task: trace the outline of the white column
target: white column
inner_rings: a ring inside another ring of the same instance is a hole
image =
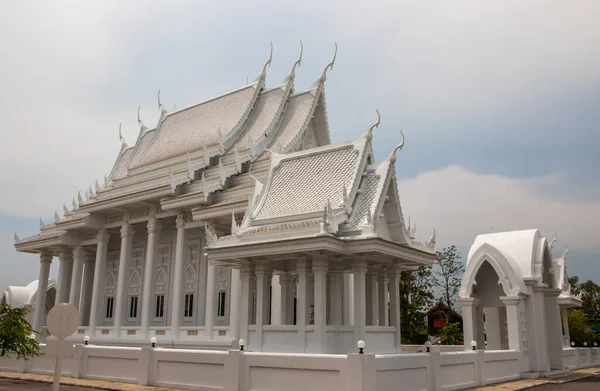
[[[563,346],[566,347],[570,347],[570,334],[569,330],[568,313],[568,308],[565,306],[561,306],[562,323],[564,331],[563,334]]]
[[[117,337],[119,337],[123,323],[123,318],[125,311],[126,305],[124,305],[125,297],[128,265],[130,264],[131,251],[134,232],[132,225],[128,223],[124,223],[121,228],[121,244],[117,283],[117,288],[115,308],[114,319],[114,327]]]
[[[214,308],[215,302],[215,266],[208,264],[207,271],[207,284],[206,297],[205,320],[205,336],[209,339],[213,339],[212,335],[213,331],[215,310]]]
[[[387,267],[386,272],[388,276],[389,283],[390,309],[390,325],[395,327],[396,333],[395,341],[396,345],[396,351],[401,352],[401,316],[399,284],[401,275],[401,267],[398,265],[391,265]]]
[[[366,325],[370,326],[375,324],[372,322],[375,318],[375,312],[376,308],[373,306],[374,300],[376,297],[376,279],[377,275],[375,270],[372,266],[368,266],[367,269],[365,284],[366,310]]]
[[[80,296],[82,280],[83,268],[83,264],[85,256],[85,251],[83,247],[77,246],[73,251],[73,270],[72,274],[70,292],[69,299],[69,303],[75,306],[80,312]]]
[[[470,350],[472,349],[470,344],[472,340],[478,341],[478,330],[477,311],[477,307],[479,300],[475,298],[460,298],[456,301],[462,308],[463,322],[463,326],[464,346],[465,350]],[[480,345],[479,348],[484,349]]]
[[[38,291],[37,295],[33,328],[41,334],[45,316],[45,308],[48,285],[48,281],[53,254],[49,252],[45,251],[40,254],[40,268],[38,284]]]
[[[270,302],[271,324],[274,325],[282,325],[282,312],[281,314],[283,304],[282,299],[282,287],[280,283],[280,275],[273,273],[271,279],[271,298]]]
[[[314,328],[317,353],[325,353],[327,345],[326,340],[326,306],[327,302],[326,293],[326,277],[328,266],[327,256],[319,255],[314,257],[312,263],[312,268],[314,276]]]
[[[256,264],[257,298],[256,323],[257,343],[259,351],[262,351],[262,344],[263,338],[262,334],[263,330],[263,326],[268,324],[269,312],[270,305],[269,298],[269,291],[272,273],[265,261],[257,261]]]
[[[248,327],[251,319],[251,314],[250,314],[252,307],[251,303],[252,301],[252,293],[250,277],[254,274],[253,264],[249,263],[242,263],[240,272],[241,280],[241,302],[239,318],[239,334],[240,338],[245,339],[250,343],[255,343],[248,340]]]
[[[485,319],[485,331],[487,345],[486,343],[485,347],[486,350],[501,350],[500,319],[499,312],[499,308],[495,307],[489,307],[484,309]],[[481,346],[481,349],[484,349],[484,346]]]
[[[350,273],[343,273],[343,304],[344,308],[343,319],[343,325],[352,325],[354,317],[353,312],[354,305],[353,304],[353,275]]]
[[[289,325],[293,323],[293,316],[291,320],[290,314],[294,315],[293,314],[293,292],[291,288],[293,287],[293,278],[290,272],[282,272],[279,276],[279,283],[281,288],[280,311],[280,325]]]
[[[100,311],[102,307],[101,301],[102,299],[101,291],[103,282],[109,239],[109,234],[107,230],[102,229],[98,231],[97,238],[97,245],[95,267],[94,272],[92,296],[91,302],[89,326],[91,335],[93,335],[95,328],[98,324],[100,319]]]
[[[339,326],[342,324],[343,298],[343,269],[340,261],[330,261],[329,264],[330,286],[330,325]]]
[[[545,291],[544,297],[546,318],[547,338],[549,363],[551,369],[563,369],[562,342],[562,337],[561,320],[557,298],[562,291],[559,289],[549,289]]]
[[[378,326],[388,326],[388,315],[387,294],[386,271],[385,267],[381,267],[378,271],[377,283],[378,299]]]
[[[148,330],[151,314],[151,304],[153,303],[152,286],[152,279],[154,272],[156,255],[158,250],[160,230],[161,230],[161,222],[153,216],[147,223],[147,244],[145,264],[143,270],[143,291],[141,299],[141,323],[140,323],[142,335],[146,338],[149,336]]]
[[[519,307],[519,303],[521,299],[518,297],[500,297],[505,306],[506,310],[506,316],[508,332],[508,346],[509,350],[513,350],[520,351],[520,330]]]
[[[69,294],[68,296],[69,285],[70,281],[67,281],[69,277],[69,269],[72,265],[72,251],[68,249],[62,249],[59,254],[59,266],[57,286],[56,293],[56,297],[55,304],[58,304],[68,302]]]
[[[231,269],[231,284],[230,295],[231,293],[229,312],[229,322],[230,332],[234,341],[238,341],[240,338],[239,315],[240,307],[240,300],[241,286],[240,269]]]
[[[86,252],[84,260],[83,285],[82,288],[80,302],[80,317],[82,326],[89,326],[90,316],[90,310],[91,304],[94,278],[95,260],[95,253]]]
[[[296,303],[297,311],[296,317],[299,335],[303,345],[303,351],[306,351],[306,325],[309,318],[308,291],[309,268],[307,260],[304,258],[299,258],[296,262],[296,266],[298,274],[298,283]]]
[[[365,286],[366,282],[367,262],[365,259],[354,259],[352,263],[354,290],[354,344],[359,340],[365,340],[366,336],[366,291]]]
[[[181,320],[182,279],[183,269],[183,262],[185,242],[185,219],[183,214],[178,214],[176,220],[176,225],[177,233],[175,255],[174,274],[171,311],[171,334],[174,339],[179,339],[179,328]]]

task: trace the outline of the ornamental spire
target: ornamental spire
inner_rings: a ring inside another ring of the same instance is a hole
[[[269,58],[264,65],[261,73],[257,79],[254,81],[257,81],[266,77],[266,70],[267,66],[270,67],[272,62],[273,49],[273,45],[271,41],[270,43],[270,54]]]
[[[300,54],[298,59],[294,64],[290,73],[286,78],[284,82],[287,82],[294,79],[295,77],[295,72],[296,66],[301,66],[301,64],[303,56],[303,43],[304,42],[300,41],[301,49]]]
[[[20,240],[19,236],[18,236],[16,231],[14,231],[14,241],[16,242],[20,242]]]
[[[369,128],[367,132],[366,137],[369,141],[371,141],[373,136],[373,129],[378,127],[380,125],[380,121],[381,117],[377,107],[376,111],[377,115],[377,119],[375,123]]]
[[[122,135],[122,123],[120,123],[119,126],[119,139],[122,145],[123,150],[124,149],[128,147],[128,146],[123,136]]]
[[[163,108],[163,106],[161,102],[161,99],[160,94],[161,90],[159,88],[158,93],[158,108],[161,109]]]
[[[313,85],[313,87],[317,85],[321,82],[325,82],[326,80],[326,74],[328,69],[332,70],[336,60],[338,47],[336,41],[335,45],[335,49],[333,58],[331,62],[326,66],[317,82]]]
[[[402,149],[405,143],[405,135],[404,137],[403,132],[401,129],[400,133],[402,136],[402,140],[400,144],[394,149],[388,158],[388,159],[393,165],[396,161],[396,155],[397,151]]]
[[[566,249],[561,257],[562,258],[566,260],[566,256],[569,252],[569,249],[567,245]]]
[[[65,203],[63,203],[63,211],[65,214],[69,212],[69,211]]]
[[[55,223],[61,222],[60,221],[60,217],[57,210],[56,209],[54,215]]]

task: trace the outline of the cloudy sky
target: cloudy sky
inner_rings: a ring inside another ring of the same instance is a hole
[[[297,73],[297,91],[310,86],[331,58],[335,41],[339,46],[338,58],[326,84],[328,114],[334,143],[358,136],[374,121],[376,107],[382,114],[382,124],[375,134],[374,145],[377,158],[382,160],[398,142],[400,128],[407,136],[406,146],[397,159],[397,170],[404,212],[417,222],[418,233],[425,238],[436,227],[439,247],[456,244],[465,256],[476,234],[538,227],[546,237],[558,234],[555,257],[569,245],[569,273],[600,281],[600,240],[597,220],[600,215],[600,105],[600,1],[388,1],[305,1],[292,3],[280,1],[174,2],[0,1],[0,112],[2,116],[0,151],[0,287],[36,280],[40,265],[35,257],[14,252],[13,230],[24,236],[37,232],[39,215],[50,221],[55,209],[109,171],[119,150],[118,125],[122,121],[124,135],[131,144],[137,135],[136,110],[139,104],[146,125],[153,125],[157,118],[156,93],[160,87],[164,104],[169,109],[187,106],[238,87],[257,77],[267,56],[270,40],[274,46],[273,66],[268,70],[267,83],[271,86],[283,80],[298,55],[300,39],[304,42],[304,60]]]

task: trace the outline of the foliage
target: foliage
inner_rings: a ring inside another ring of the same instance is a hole
[[[570,276],[572,277],[568,277],[568,282],[571,289],[571,293],[576,296],[580,294],[581,290],[578,276]]]
[[[569,333],[571,341],[575,342],[576,346],[582,346],[583,342],[587,342],[590,346],[594,339],[594,334],[588,324],[588,318],[584,310],[580,309],[571,309],[568,313],[568,317]]]
[[[460,321],[455,323],[449,324],[445,327],[439,332],[439,336],[441,339],[441,344],[446,345],[460,345],[463,341],[463,331],[460,325]]]
[[[400,284],[401,318],[402,343],[411,343],[418,335],[427,334],[426,313],[432,304],[434,299],[434,295],[432,289],[432,284],[433,280],[431,266],[424,266],[414,271],[403,271],[401,274]]]
[[[27,360],[30,357],[39,355],[39,344],[33,339],[29,337],[35,332],[25,318],[29,310],[25,308],[13,308],[9,305],[5,304],[0,304],[0,357],[8,356],[9,353],[16,353],[18,359],[23,358]]]
[[[582,309],[587,316],[588,320],[588,324],[592,327],[600,325],[600,286],[592,281],[590,280],[580,284],[579,287],[583,302]]]
[[[440,299],[449,307],[454,309],[454,305],[455,299],[460,289],[464,267],[460,254],[454,245],[437,252],[437,264],[433,270],[436,284],[440,289]]]

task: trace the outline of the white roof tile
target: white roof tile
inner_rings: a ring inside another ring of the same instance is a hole
[[[360,186],[360,192],[356,198],[352,213],[349,220],[344,226],[344,231],[357,231],[361,229],[362,225],[367,222],[367,213],[373,213],[374,209],[374,204],[377,200],[379,184],[381,176],[370,170],[362,180]]]
[[[244,133],[236,143],[239,150],[247,149],[251,147],[254,140],[259,139],[267,131],[269,127],[276,118],[286,96],[286,92],[281,88],[274,88],[274,89],[262,92],[259,97],[254,107],[253,113],[248,121]]]
[[[167,115],[158,130],[158,134],[149,149],[135,166],[141,166],[174,157],[183,155],[189,152],[201,150],[203,141],[207,146],[219,144],[219,128],[223,136],[227,134],[238,124],[253,102],[257,86],[256,83],[230,93],[171,114]]]
[[[299,94],[293,95],[290,98],[280,125],[277,137],[272,142],[270,147],[271,149],[279,147],[283,149],[291,143],[301,132],[309,122],[315,102],[317,98],[315,89]],[[275,150],[276,153],[285,152],[282,150]]]

